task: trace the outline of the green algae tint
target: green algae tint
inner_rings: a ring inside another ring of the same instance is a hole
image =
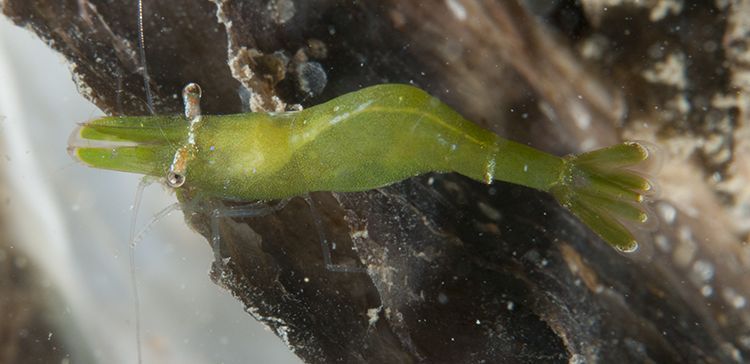
[[[638,246],[631,231],[651,222],[643,197],[653,191],[653,185],[635,169],[654,157],[642,143],[629,142],[582,154],[558,157],[500,137],[465,119],[449,107],[418,88],[396,84],[384,84],[363,89],[301,111],[280,113],[251,113],[221,116],[200,115],[200,111],[188,111],[189,104],[197,104],[197,97],[186,98],[186,116],[104,117],[81,125],[74,133],[69,151],[74,158],[92,167],[130,172],[159,177],[168,176],[169,184],[193,195],[239,201],[280,199],[317,191],[353,192],[374,189],[429,172],[455,172],[481,182],[505,181],[548,192],[608,243],[621,251],[632,251]]]

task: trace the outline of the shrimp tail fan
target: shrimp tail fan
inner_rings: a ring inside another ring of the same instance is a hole
[[[657,154],[653,146],[643,142],[626,142],[617,145],[585,153],[565,156],[565,165],[562,176],[550,191],[560,204],[568,209],[602,238],[615,248],[622,251],[633,251],[639,246],[633,233],[639,230],[653,228],[656,220],[647,205],[648,197],[654,195],[656,188],[648,175],[658,169]]]

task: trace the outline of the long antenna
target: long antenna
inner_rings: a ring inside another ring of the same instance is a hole
[[[153,103],[150,86],[150,77],[147,68],[145,49],[145,43],[143,19],[143,0],[138,0],[138,31],[139,53],[143,80],[148,110],[152,115],[154,114]]]
[[[143,191],[148,184],[146,179],[144,178],[139,185],[136,194],[134,206],[134,210],[131,221],[129,241],[129,255],[130,273],[134,306],[137,356],[137,363],[142,364],[141,331],[140,302],[135,265],[135,226],[137,222],[137,217],[140,206]],[[150,114],[154,115],[153,102],[150,87],[150,79],[147,67],[145,48],[145,41],[143,19],[143,0],[138,0],[138,30],[139,52],[141,68],[148,110]]]
[[[137,354],[137,363],[142,364],[141,335],[140,308],[140,302],[135,265],[136,226],[138,213],[139,212],[142,199],[143,192],[150,182],[147,178],[143,178],[139,184],[136,192],[131,219],[129,237],[129,247],[128,245],[130,270],[131,287],[133,296],[135,319],[135,323]]]

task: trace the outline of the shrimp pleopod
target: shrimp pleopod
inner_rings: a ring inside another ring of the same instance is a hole
[[[583,154],[560,157],[502,138],[465,119],[449,107],[420,89],[407,85],[385,84],[366,88],[301,111],[278,113],[251,113],[221,116],[199,115],[189,116],[104,117],[81,125],[74,133],[69,151],[74,158],[92,167],[130,172],[173,179],[179,177],[179,192],[195,196],[242,201],[281,199],[316,191],[354,192],[382,187],[407,178],[430,172],[455,172],[481,182],[506,181],[548,192],[606,241],[621,250],[633,250],[636,244],[630,229],[647,223],[649,218],[643,197],[652,190],[652,184],[640,173],[630,170],[652,157],[647,148],[640,143],[629,142]],[[180,164],[179,174],[175,174],[175,166]]]

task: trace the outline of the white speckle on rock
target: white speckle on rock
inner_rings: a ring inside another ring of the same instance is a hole
[[[745,297],[737,293],[734,289],[730,288],[724,288],[722,291],[722,296],[726,302],[736,309],[740,309],[746,306],[747,302]]]
[[[650,9],[649,18],[652,22],[660,21],[670,14],[677,15],[682,11],[683,5],[683,0],[588,0],[583,2],[582,1],[584,10],[591,19],[594,24],[599,25],[603,19],[606,12],[611,8],[619,6],[633,6],[641,8]]]
[[[659,21],[663,19],[667,16],[671,14],[675,15],[679,14],[682,10],[683,4],[682,0],[662,0],[657,2],[657,3],[651,10],[649,19],[653,22]]]
[[[491,206],[485,203],[480,201],[477,205],[480,211],[487,217],[491,220],[496,221],[500,220],[502,217],[502,215],[498,210]]]
[[[580,354],[573,354],[570,358],[569,360],[569,364],[585,364],[586,362],[586,360],[584,356]]]
[[[714,276],[714,268],[712,264],[704,260],[697,260],[693,265],[693,272],[698,280],[702,282],[706,282],[711,280]]]
[[[587,112],[585,107],[581,103],[577,101],[569,102],[569,108],[573,116],[574,121],[577,127],[582,130],[586,130],[590,127],[591,123],[591,115]]]
[[[367,229],[363,229],[359,230],[356,230],[352,232],[351,232],[350,236],[353,240],[368,239],[369,237],[369,233]]]
[[[449,301],[448,297],[445,293],[441,292],[440,292],[437,297],[438,302],[441,304],[447,304]]]
[[[588,137],[582,141],[581,144],[581,149],[584,150],[588,150],[593,149],[597,146],[597,142],[594,138]]]
[[[675,207],[670,204],[666,202],[661,202],[657,205],[657,209],[662,219],[662,220],[668,224],[673,224],[675,220],[677,213]]]
[[[369,326],[374,326],[377,322],[379,319],[379,315],[383,308],[382,304],[381,306],[375,308],[371,308],[367,310],[368,322]]]
[[[742,335],[737,338],[739,344],[745,349],[750,349],[750,335]]]
[[[667,237],[664,235],[660,234],[655,237],[655,241],[656,245],[662,252],[667,253],[671,251],[671,243]]]
[[[290,345],[290,344],[288,336],[288,327],[284,325],[280,326],[278,326],[275,330],[276,335],[288,346]]]
[[[268,3],[267,7],[270,14],[275,23],[279,24],[283,24],[287,22],[293,18],[295,14],[295,9],[294,2],[290,0],[272,0]]]
[[[686,58],[684,54],[678,52],[669,54],[664,61],[655,63],[653,67],[642,72],[642,77],[648,81],[653,83],[657,83],[672,86],[680,90],[684,90],[687,86],[686,67]]]
[[[692,236],[692,231],[686,226],[681,226],[678,231],[679,243],[674,250],[673,255],[673,260],[676,265],[682,267],[688,266],[695,256],[697,249],[697,245]]]
[[[602,58],[608,42],[607,38],[600,35],[594,35],[584,40],[579,47],[579,51],[582,56],[587,59],[598,60]]]
[[[677,95],[671,100],[667,101],[667,107],[673,110],[675,110],[681,114],[687,114],[691,109],[691,105],[687,98],[687,94],[683,92]]]
[[[466,10],[459,0],[445,0],[446,5],[454,16],[454,17],[460,21],[465,21],[467,18],[467,14]]]

